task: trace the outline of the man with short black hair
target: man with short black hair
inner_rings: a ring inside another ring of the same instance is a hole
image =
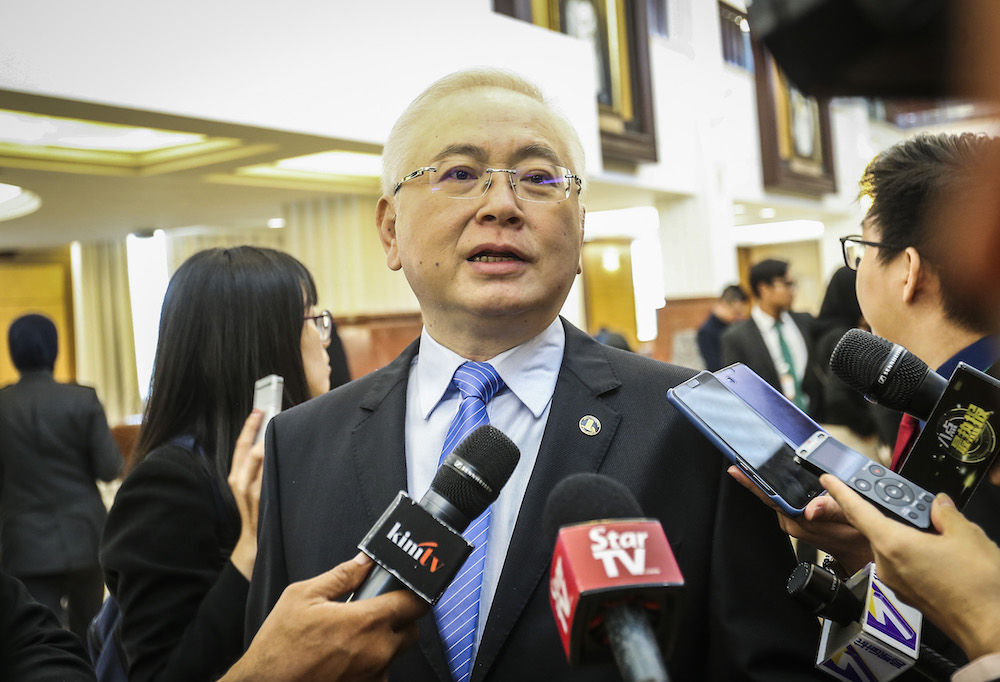
[[[719,298],[713,305],[708,317],[699,328],[697,334],[697,343],[699,351],[706,368],[712,372],[725,366],[722,361],[721,342],[721,336],[730,325],[747,317],[749,298],[741,286],[737,285],[729,285],[724,288]]]
[[[811,314],[791,311],[795,293],[796,283],[789,273],[789,264],[784,260],[766,259],[750,267],[750,285],[756,302],[752,307],[749,319],[734,324],[723,333],[721,340],[723,366],[741,361],[815,419],[821,414],[822,383],[813,368],[815,320]]]

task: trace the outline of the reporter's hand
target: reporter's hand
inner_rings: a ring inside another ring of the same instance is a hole
[[[251,577],[257,553],[257,526],[262,477],[262,469],[264,454],[264,441],[254,444],[264,415],[260,410],[254,409],[247,418],[235,444],[228,480],[229,485],[235,499],[241,522],[241,532],[230,558],[233,564],[248,581]]]
[[[342,603],[334,600],[358,588],[370,569],[371,560],[362,553],[354,558],[317,577],[288,585],[251,643],[247,651],[220,682],[246,682],[259,680],[267,682],[361,680],[383,680],[391,659],[415,643],[417,638],[416,620],[428,612],[429,606],[409,591],[401,590],[358,602]]]
[[[934,500],[931,511],[931,522],[939,534],[920,531],[889,518],[845,484],[825,473],[820,480],[831,496],[838,501],[847,519],[869,539],[874,552],[877,576],[893,589],[902,600],[914,606],[959,644],[972,661],[985,653],[1000,652],[1000,547],[993,543],[979,527],[964,518],[947,495],[939,494]]]
[[[809,502],[801,516],[789,517],[748,477],[737,466],[730,466],[727,471],[731,476],[775,511],[782,530],[793,537],[813,545],[836,558],[843,568],[850,573],[855,572],[873,560],[872,549],[863,534],[851,526],[836,500],[828,496],[819,496]]]

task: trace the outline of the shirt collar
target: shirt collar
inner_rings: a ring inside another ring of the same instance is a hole
[[[565,347],[565,332],[561,320],[558,316],[546,329],[528,341],[497,355],[489,361],[509,389],[532,413],[536,418],[540,417],[553,395]],[[415,358],[420,413],[425,420],[452,388],[451,381],[455,371],[466,359],[436,342],[425,327],[422,331],[419,352]]]
[[[993,335],[984,337],[966,347],[950,358],[937,369],[937,373],[946,378],[951,377],[960,362],[964,362],[976,369],[984,371],[990,368],[1000,357],[1000,336]]]
[[[769,330],[774,328],[775,324],[779,321],[785,324],[791,320],[790,316],[787,311],[783,311],[777,320],[767,313],[762,310],[759,305],[754,305],[751,310],[751,315],[754,320],[760,329]]]

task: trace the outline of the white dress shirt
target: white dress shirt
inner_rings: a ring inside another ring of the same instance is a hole
[[[760,331],[779,376],[785,374],[789,374],[786,362],[782,353],[777,331],[775,327],[776,319],[761,309],[758,305],[754,305],[751,311],[751,316]],[[785,311],[779,317],[782,324],[782,334],[791,353],[796,377],[800,385],[803,379],[808,358],[807,348],[803,335],[795,323],[789,312]]]
[[[565,347],[565,332],[560,319],[556,318],[551,325],[534,338],[489,360],[506,385],[487,405],[487,413],[491,424],[505,433],[520,449],[520,458],[517,466],[492,507],[475,645],[477,651],[492,602],[521,504],[537,455],[545,427]],[[405,438],[408,495],[418,501],[428,489],[438,468],[446,433],[459,408],[462,396],[451,384],[454,371],[467,360],[436,342],[424,327],[421,336],[420,349],[411,366],[407,388]]]

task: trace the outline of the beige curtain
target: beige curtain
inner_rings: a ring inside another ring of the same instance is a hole
[[[316,280],[320,307],[328,309],[336,316],[366,315],[418,311],[419,306],[402,273],[389,271],[375,225],[376,197],[356,195],[333,195],[322,199],[292,203],[285,207],[286,235],[287,250],[305,264]]]
[[[172,274],[193,254],[209,248],[222,248],[246,245],[270,248],[280,250],[286,250],[284,233],[283,229],[247,229],[243,230],[200,229],[196,230],[166,231],[166,247],[168,272]]]
[[[128,417],[141,413],[142,407],[139,395],[128,276],[125,240],[79,245],[74,260],[73,279],[77,375],[79,383],[94,386],[103,405],[110,425],[122,423]]]

